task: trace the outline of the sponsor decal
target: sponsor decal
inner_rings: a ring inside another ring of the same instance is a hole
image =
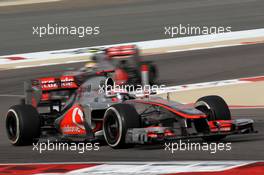
[[[64,127],[62,127],[62,131],[65,133],[70,132],[80,132],[80,128],[72,126],[67,125]]]
[[[58,88],[58,84],[56,83],[55,78],[42,78],[40,79],[41,83],[41,86],[42,90],[49,90],[56,89]]]
[[[62,120],[60,124],[60,127],[63,133],[66,134],[74,135],[77,134],[77,135],[81,134],[85,134],[86,133],[85,128],[83,124],[84,120],[84,114],[80,106],[79,105],[75,105],[68,111]]]
[[[74,109],[72,113],[72,122],[79,128],[85,130],[84,126],[81,124],[79,124],[84,122],[83,115],[83,113],[79,107],[77,107],[75,108]]]
[[[78,88],[78,86],[75,82],[75,81],[74,77],[70,76],[63,76],[62,78],[61,76],[60,82],[61,88]]]

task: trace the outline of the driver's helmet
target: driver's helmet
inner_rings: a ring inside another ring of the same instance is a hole
[[[91,61],[87,63],[86,63],[84,67],[88,68],[92,68],[96,67],[96,62],[95,61]]]
[[[128,93],[123,92],[121,93],[116,93],[117,100],[118,99],[121,101],[129,100],[130,98]]]
[[[90,61],[86,63],[82,69],[81,67],[81,71],[93,71],[97,66],[97,65],[95,61]]]

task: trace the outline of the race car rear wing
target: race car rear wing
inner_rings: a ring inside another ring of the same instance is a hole
[[[110,60],[111,59],[118,59],[127,58],[132,56],[136,56],[136,58],[139,54],[139,49],[135,46],[137,45],[125,45],[121,46],[116,46],[110,47],[105,50],[106,53]]]
[[[56,101],[60,103],[62,103],[68,99],[73,92],[79,87],[79,85],[75,77],[73,76],[63,76],[59,77],[48,77],[31,80],[24,83],[25,102],[26,104],[30,104],[36,107],[40,106],[45,103],[46,104],[51,104],[51,103]]]
[[[78,88],[78,85],[76,81],[74,76],[62,76],[58,78],[52,77],[43,78],[37,79],[37,83],[39,83],[42,91],[50,91],[66,89],[74,89]]]

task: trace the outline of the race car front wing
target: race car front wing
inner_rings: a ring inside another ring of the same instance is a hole
[[[222,131],[221,126],[219,126],[217,131],[210,132],[206,133],[188,133],[185,135],[177,135],[173,132],[173,128],[167,127],[159,127],[159,126],[143,128],[136,128],[128,129],[126,136],[126,143],[140,144],[153,143],[171,142],[179,140],[185,140],[199,138],[203,138],[215,136],[223,136],[234,135],[251,134],[258,133],[258,131],[254,130],[254,129],[253,125],[254,121],[250,119],[238,119],[236,120],[232,120],[232,126],[230,130],[231,131],[223,130]]]

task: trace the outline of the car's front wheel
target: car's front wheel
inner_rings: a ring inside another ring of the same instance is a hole
[[[207,120],[209,121],[222,120],[231,120],[231,114],[229,108],[227,104],[222,97],[214,95],[210,95],[212,96],[206,96],[201,98],[196,101],[195,106],[196,108],[204,113],[208,116]],[[217,141],[222,139],[226,137],[225,135],[217,135],[215,136],[211,136],[205,137],[202,139],[209,141]],[[202,128],[199,129],[202,130]],[[205,128],[207,127],[202,127]]]
[[[140,117],[135,109],[132,105],[128,104],[115,104],[108,108],[105,113],[103,123],[103,129],[104,137],[108,145],[113,148],[125,148],[131,146],[127,144],[126,145],[125,140],[127,131],[131,128],[139,128],[140,126]]]

